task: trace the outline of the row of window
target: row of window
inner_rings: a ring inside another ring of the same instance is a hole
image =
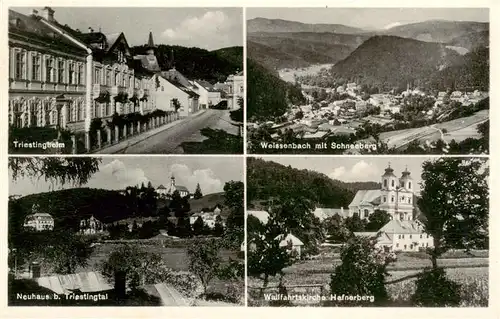
[[[383,183],[385,188],[387,188],[388,183],[387,179],[384,179],[384,183]],[[405,187],[404,181],[401,181],[400,183],[400,187],[403,188]],[[395,187],[395,180],[391,180],[391,187]],[[408,182],[408,189],[411,189],[412,187],[412,183],[410,182]]]
[[[398,239],[405,239],[405,235],[403,233],[402,235],[398,235]],[[422,234],[420,234],[420,239],[423,239],[424,237],[424,235]],[[429,236],[431,235],[427,234],[425,235],[427,239],[431,237]],[[410,233],[409,238],[410,239],[412,239],[412,235]]]
[[[406,203],[411,204],[412,202],[412,197],[410,196],[405,198],[405,196],[401,196],[399,202],[402,203]],[[391,203],[394,203],[395,201],[395,196],[391,196]],[[387,202],[387,197],[385,196],[383,196],[383,201],[384,203]]]
[[[14,49],[13,60],[11,64],[14,68],[13,73],[13,78],[17,80],[42,81],[50,83],[55,83],[81,85],[84,85],[84,63],[40,54],[39,52]]]
[[[96,67],[94,70],[93,79],[93,83],[98,84],[109,86],[120,86],[130,88],[135,85],[135,87],[139,87],[141,81],[134,81],[134,77],[130,74],[126,74],[117,70],[101,69],[103,68]]]
[[[421,243],[421,245],[419,246],[423,247],[427,247],[430,245],[427,243]],[[416,245],[410,244],[410,247],[408,248],[413,249],[414,247],[418,247],[418,245]],[[404,243],[404,247],[405,251],[407,249],[407,245],[405,244]],[[399,243],[396,243],[396,248],[399,248]]]

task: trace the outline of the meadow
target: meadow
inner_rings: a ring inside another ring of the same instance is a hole
[[[449,278],[461,284],[462,302],[460,306],[465,307],[488,307],[488,278],[489,272],[487,250],[474,254],[478,257],[470,258],[463,258],[463,254],[450,252],[438,261],[438,265],[445,268]],[[329,296],[330,277],[336,264],[340,264],[340,258],[326,258],[321,260],[311,260],[298,262],[284,269],[283,283],[287,288],[289,294],[325,295]],[[389,274],[386,278],[386,287],[390,296],[390,301],[387,306],[399,307],[411,305],[410,299],[415,291],[415,276],[425,268],[431,266],[430,260],[417,254],[399,254],[397,262],[388,267]],[[260,299],[258,289],[249,288],[249,306],[266,306],[269,302]],[[280,277],[272,277],[265,292],[277,292],[277,287]],[[320,302],[310,301],[296,301],[294,306],[320,306]],[[248,287],[262,287],[262,281],[254,278],[248,278]],[[403,277],[412,277],[399,282]]]

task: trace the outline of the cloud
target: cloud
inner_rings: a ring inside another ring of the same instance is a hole
[[[332,173],[328,174],[330,178],[345,181],[367,181],[375,179],[375,180],[379,177],[380,173],[380,169],[373,164],[365,162],[366,161],[362,160],[353,165],[351,169],[347,169],[347,168],[343,166],[335,168]]]
[[[210,43],[222,43],[223,44],[228,41],[228,33],[233,24],[232,20],[222,11],[210,11],[198,17],[188,17],[176,27],[166,29],[162,34],[163,37],[172,42],[175,42],[179,44],[188,44],[193,46],[202,47],[206,46],[208,40]]]
[[[208,194],[217,192],[221,192],[223,188],[223,182],[215,176],[214,172],[210,169],[201,169],[193,171],[187,166],[183,164],[173,164],[170,168],[170,175],[174,176],[176,180],[176,184],[186,186],[190,192],[194,192],[196,187],[197,183],[199,183],[203,194]]]
[[[111,162],[103,166],[100,170],[99,174],[105,174],[106,180],[112,182],[122,189],[128,186],[141,185],[139,184],[143,183],[147,184],[150,180],[146,176],[143,170],[139,168],[131,168],[126,166],[122,161],[116,159]]]

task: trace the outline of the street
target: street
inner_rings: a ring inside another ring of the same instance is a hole
[[[238,134],[238,128],[230,124],[229,111],[209,109],[200,115],[195,115],[191,118],[187,119],[181,123],[148,138],[138,143],[125,148],[117,153],[124,154],[179,154],[184,152],[180,145],[184,142],[201,142],[206,138],[200,134],[200,130],[204,128],[222,129],[231,134]]]

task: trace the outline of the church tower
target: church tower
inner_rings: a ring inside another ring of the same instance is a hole
[[[402,174],[402,175],[399,179],[398,204],[398,208],[399,218],[405,220],[413,220],[414,196],[414,183],[409,171],[406,167]]]
[[[155,49],[153,38],[152,32],[150,32],[149,35],[147,46],[147,54],[149,55],[153,55],[154,57],[154,47]]]
[[[175,178],[172,174],[171,179],[171,187],[175,187]]]
[[[396,217],[397,207],[398,202],[397,201],[398,191],[399,187],[399,183],[398,179],[394,173],[394,170],[390,166],[390,162],[381,178],[381,184],[382,182],[381,191],[381,195],[379,209],[387,212],[393,219]]]

